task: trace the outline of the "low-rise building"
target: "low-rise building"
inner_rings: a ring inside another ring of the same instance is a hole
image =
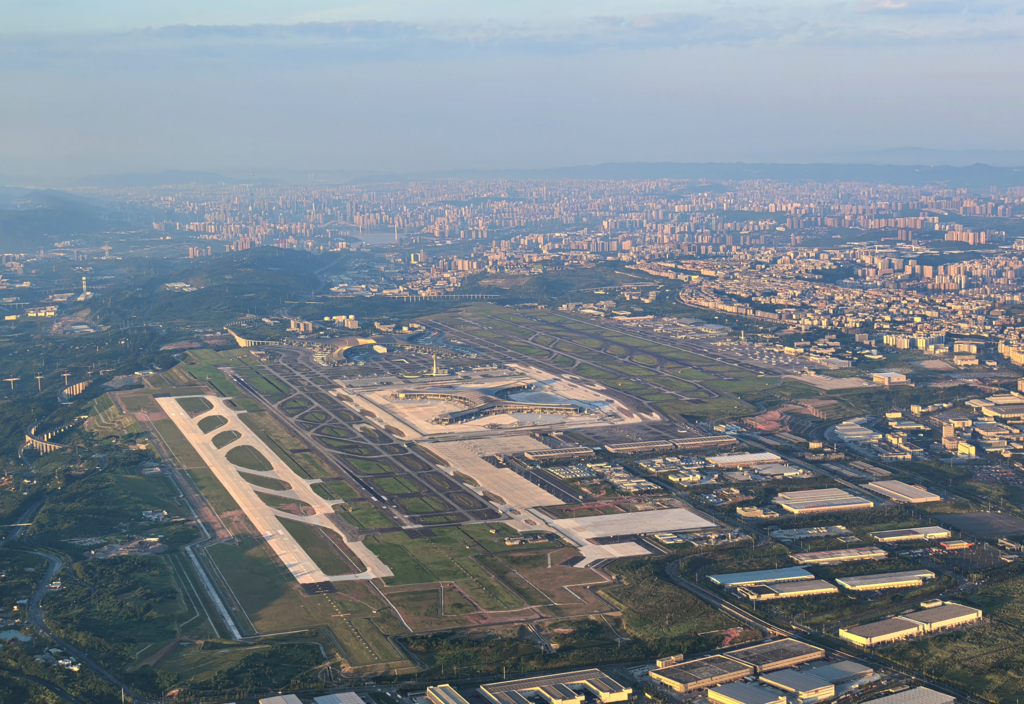
[[[889,557],[886,551],[876,547],[859,547],[843,549],[790,554],[790,557],[799,564],[826,564],[864,560],[879,560]]]
[[[660,660],[656,664],[660,667],[647,673],[652,679],[665,685],[678,693],[686,693],[737,680],[755,674],[753,666],[723,655],[714,655],[686,662],[667,662]]]
[[[835,688],[834,684],[809,672],[803,672],[789,669],[786,669],[760,676],[759,680],[763,683],[781,690],[790,694],[801,700],[810,699],[820,700],[835,697]]]
[[[787,511],[794,514],[803,514],[868,509],[874,506],[873,502],[838,488],[814,489],[779,493],[772,501]]]
[[[957,698],[925,687],[916,687],[875,699],[869,700],[868,704],[955,704]]]
[[[745,682],[735,682],[720,685],[708,691],[708,700],[714,704],[786,704],[787,700],[785,694],[781,691],[773,688]]]
[[[800,567],[789,567],[772,570],[761,570],[737,573],[714,575],[707,577],[711,582],[727,588],[733,588],[761,584],[771,584],[814,579],[814,575]]]
[[[747,647],[728,652],[728,656],[754,666],[758,674],[791,667],[814,660],[823,658],[825,654],[824,649],[790,638],[778,640]]]
[[[872,532],[869,535],[880,542],[888,543],[923,540],[937,540],[951,537],[952,533],[948,530],[939,526],[928,526],[924,527]]]
[[[770,585],[765,584],[745,586],[738,588],[739,594],[751,600],[760,601],[831,594],[840,592],[836,586],[823,580],[814,579],[792,582],[787,582]]]
[[[852,591],[876,591],[897,588],[905,588],[921,586],[925,580],[935,579],[935,573],[926,570],[896,572],[836,578],[836,583]]]
[[[894,480],[872,482],[867,485],[867,489],[901,503],[923,503],[941,500],[941,497],[917,485],[910,485]]]
[[[515,680],[496,682],[483,685],[478,689],[485,699],[493,704],[527,704],[528,696],[540,696],[549,704],[582,704],[585,697],[583,692],[589,692],[603,704],[627,701],[632,693],[632,688],[623,686],[598,669],[569,672]]]
[[[860,646],[871,647],[907,639],[920,634],[920,624],[901,617],[895,617],[880,621],[839,629],[840,638]]]

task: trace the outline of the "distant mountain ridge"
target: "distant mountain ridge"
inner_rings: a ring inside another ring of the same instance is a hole
[[[238,179],[211,172],[200,171],[166,170],[158,173],[148,174],[138,173],[116,174],[86,177],[79,181],[79,186],[106,189],[140,187],[179,186],[192,184],[201,185],[233,185],[247,183],[267,183],[267,179]]]
[[[614,162],[602,164],[536,169],[466,169],[404,173],[382,172],[273,170],[272,176],[243,179],[204,171],[166,171],[154,174],[130,174],[99,176],[82,179],[81,185],[102,188],[150,187],[189,185],[281,184],[286,183],[297,185],[400,183],[441,178],[465,179],[552,180],[634,180],[667,179],[719,182],[762,179],[789,182],[809,181],[818,182],[874,182],[908,186],[942,185],[973,188],[1024,186],[1024,167],[992,166],[980,163],[967,166],[946,166],[846,163],[779,164],[775,163],[743,163]]]

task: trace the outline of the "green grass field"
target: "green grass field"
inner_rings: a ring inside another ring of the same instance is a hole
[[[154,420],[153,425],[180,466],[186,469],[196,467],[206,468],[205,464],[193,447],[181,433],[173,420]]]
[[[228,423],[227,419],[219,415],[213,415],[209,416],[206,416],[200,419],[197,424],[200,430],[207,434],[220,427]]]
[[[217,434],[212,438],[212,442],[216,448],[220,449],[232,443],[241,437],[241,435],[238,431],[228,430]]]
[[[384,580],[390,585],[446,581],[455,581],[475,601],[487,610],[504,610],[521,607],[523,603],[508,587],[491,576],[474,558],[485,553],[477,544],[458,528],[434,527],[434,537],[411,539],[403,533],[378,534],[366,539],[366,546],[377,554],[393,570],[395,577]]]
[[[244,472],[239,472],[244,480],[251,484],[262,488],[280,491],[290,490],[291,486],[287,483],[271,477],[265,477]]]
[[[209,503],[214,512],[220,515],[230,512],[239,510],[239,506],[219,481],[211,470],[204,466],[202,467],[194,467],[186,470],[198,489]]]
[[[397,500],[410,514],[423,513],[430,513],[444,510],[446,507],[443,503],[434,497],[422,496],[416,497],[404,497]]]
[[[319,495],[329,500],[341,499],[348,500],[358,498],[358,494],[346,481],[331,481],[311,484],[311,488]]]
[[[383,477],[372,480],[373,483],[385,493],[391,495],[413,493],[422,490],[415,483],[402,477]]]
[[[279,518],[278,520],[306,552],[309,557],[328,575],[341,575],[353,573],[353,568],[351,564],[325,534],[329,529],[321,528],[289,519]],[[342,539],[334,533],[338,541]]]
[[[329,426],[317,431],[321,434],[337,438],[346,438],[351,437],[352,433],[346,429]]]
[[[320,438],[321,442],[331,448],[345,453],[351,455],[359,455],[364,456],[374,454],[374,452],[371,448],[351,442],[326,438]]]
[[[349,523],[362,530],[369,530],[392,527],[396,524],[385,514],[370,503],[362,502],[349,504],[338,504],[334,506],[336,513]]]
[[[301,508],[309,508],[308,504],[297,499],[268,494],[259,491],[255,492],[264,504],[273,508],[281,508],[285,506],[296,505]]]
[[[365,474],[379,474],[392,473],[396,470],[393,466],[385,462],[352,458],[348,461],[361,472]]]
[[[237,466],[256,471],[273,471],[273,465],[254,447],[247,445],[242,445],[229,450],[226,454],[226,459]]]
[[[177,398],[177,403],[187,412],[193,416],[201,414],[212,410],[213,406],[211,402],[204,398],[200,397]]]

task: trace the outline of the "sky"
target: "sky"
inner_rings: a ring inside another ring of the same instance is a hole
[[[462,169],[539,168],[615,162],[790,162],[886,160],[887,151],[910,147],[985,154],[1024,150],[1024,0],[473,0],[378,0],[370,2],[335,0],[151,0],[4,0],[0,42],[0,173],[6,177],[70,179],[91,175],[173,169],[214,171],[235,175],[276,169],[400,173]]]

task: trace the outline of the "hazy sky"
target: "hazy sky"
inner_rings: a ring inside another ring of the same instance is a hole
[[[1024,150],[1024,0],[756,0],[671,2],[667,0],[378,0],[373,2],[233,0],[4,0],[0,33],[0,174],[69,176],[178,168],[236,173],[270,168],[400,171],[463,168],[545,167],[616,161],[807,161],[900,147]]]

